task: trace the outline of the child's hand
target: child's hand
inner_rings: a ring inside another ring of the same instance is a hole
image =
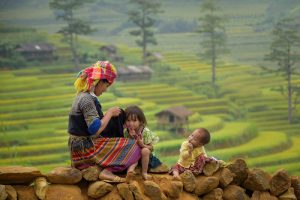
[[[143,141],[143,137],[142,134],[138,133],[136,133],[137,140],[138,139]]]
[[[135,138],[136,137],[136,133],[134,129],[128,128],[128,132],[131,138]]]
[[[190,142],[188,145],[189,150],[188,148],[188,150],[189,154],[191,154],[193,150],[193,146]]]
[[[142,135],[142,130],[143,132],[144,127],[140,127],[137,131],[138,136],[139,135]]]
[[[146,147],[145,146],[143,140],[139,138],[137,138],[137,144],[142,148]]]

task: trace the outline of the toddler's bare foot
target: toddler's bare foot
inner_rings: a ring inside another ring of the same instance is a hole
[[[181,176],[180,178],[179,173],[177,170],[174,170],[173,173],[173,179],[176,180],[181,180]]]
[[[181,178],[178,174],[174,174],[173,177],[174,180],[181,181]]]
[[[147,180],[152,178],[152,176],[147,174],[148,173],[142,173],[142,176],[144,180]]]

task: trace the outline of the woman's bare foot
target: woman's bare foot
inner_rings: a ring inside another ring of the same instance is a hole
[[[181,179],[181,177],[177,174],[175,175],[174,173],[173,178],[175,180],[180,181]]]
[[[100,172],[99,177],[99,179],[103,181],[112,182],[125,182],[125,179],[115,175],[111,172],[105,169],[104,169]]]
[[[180,178],[179,173],[177,170],[173,170],[173,179],[176,180],[181,180],[181,176]]]

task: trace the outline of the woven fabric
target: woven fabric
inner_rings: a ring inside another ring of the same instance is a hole
[[[110,171],[115,172],[120,172],[126,169],[131,165],[138,161],[141,157],[141,151],[135,140],[131,139],[121,138],[97,138],[93,139],[88,137],[75,137],[71,136],[69,140],[69,146],[71,153],[72,166],[79,169],[83,169],[93,165],[97,165]]]
[[[98,61],[86,69],[85,69],[80,72],[79,73],[80,79],[81,77],[84,81],[86,79],[87,86],[89,91],[92,85],[93,85],[94,81],[99,80],[107,80],[110,85],[112,85],[114,81],[117,76],[117,72],[114,66],[108,61]]]

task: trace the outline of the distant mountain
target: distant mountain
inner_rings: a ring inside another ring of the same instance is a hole
[[[15,0],[1,0],[0,3],[0,11],[2,10],[13,9],[17,9],[31,7],[37,8],[47,6],[49,1],[49,0]]]

